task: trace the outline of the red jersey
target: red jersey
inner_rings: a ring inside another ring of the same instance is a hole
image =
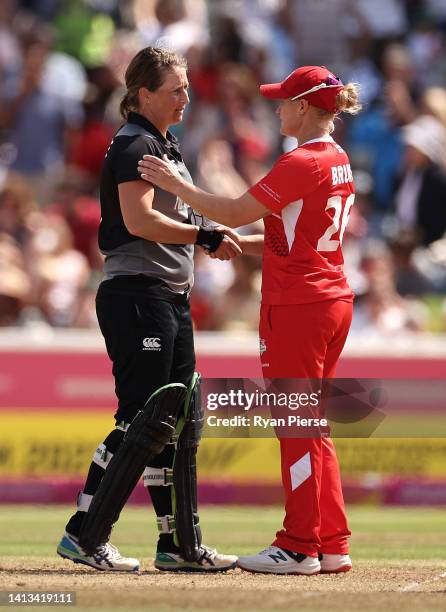
[[[281,156],[268,174],[249,190],[256,199],[272,211],[265,219],[265,236],[263,260],[262,303],[271,305],[309,303],[332,299],[353,300],[353,295],[343,271],[342,240],[354,199],[354,184],[348,157],[342,148],[327,136],[308,141],[294,150]]]

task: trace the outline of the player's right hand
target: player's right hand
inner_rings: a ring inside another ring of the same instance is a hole
[[[229,260],[236,256],[242,254],[242,250],[238,244],[231,238],[225,234],[223,239],[220,245],[216,251],[212,253],[207,254],[212,258],[223,260]],[[218,230],[221,228],[215,228]]]
[[[215,227],[215,230],[226,235],[227,236],[241,248],[242,236],[239,234],[233,229],[224,225],[219,225]]]

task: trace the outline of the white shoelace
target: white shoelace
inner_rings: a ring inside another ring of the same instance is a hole
[[[214,558],[217,554],[217,550],[209,547],[205,545],[201,545],[201,548],[205,550],[207,554],[210,558]]]
[[[98,548],[96,552],[107,560],[111,561],[115,561],[122,560],[122,556],[116,547],[108,542]]]

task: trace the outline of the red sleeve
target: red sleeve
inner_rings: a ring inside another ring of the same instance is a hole
[[[297,149],[280,157],[269,173],[256,184],[249,189],[249,193],[274,213],[278,213],[287,205],[304,197],[316,189],[320,183],[320,173],[318,163],[311,153],[303,149]]]

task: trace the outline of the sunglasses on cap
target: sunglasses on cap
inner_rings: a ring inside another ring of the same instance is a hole
[[[329,88],[342,87],[343,83],[337,76],[333,75],[334,76],[329,76],[321,83],[291,98],[290,98],[292,102],[306,95],[313,93],[322,89]]]

